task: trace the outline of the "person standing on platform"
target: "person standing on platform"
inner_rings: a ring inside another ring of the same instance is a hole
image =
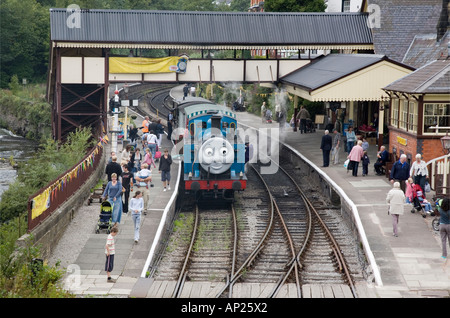
[[[389,191],[387,196],[386,201],[389,205],[388,214],[392,214],[393,235],[398,238],[398,228],[399,216],[403,214],[404,210],[405,198],[404,192],[400,188],[400,182],[394,182],[393,188]]]
[[[330,153],[332,146],[333,141],[331,136],[329,135],[329,131],[325,129],[325,133],[323,137],[322,137],[320,149],[322,149],[323,157],[323,166],[321,167],[328,167],[329,165]]]
[[[123,207],[122,206],[122,202],[121,198],[122,194],[122,185],[118,178],[116,173],[111,174],[111,181],[107,183],[107,185],[102,195],[102,199],[106,198],[113,208],[112,215],[112,221],[115,226],[120,223],[121,219],[122,211]]]
[[[145,116],[143,121],[142,124],[142,133],[144,134],[149,132],[149,127],[150,123],[149,116]]]
[[[142,192],[144,204],[144,215],[146,215],[145,209],[146,210],[150,209],[149,208],[150,202],[150,191],[149,189],[151,181],[152,181],[151,172],[148,168],[148,166],[145,162],[141,164],[141,169],[135,176],[139,190]]]
[[[410,175],[413,179],[415,184],[419,184],[422,189],[425,189],[426,180],[428,177],[428,170],[426,162],[423,160],[420,154],[416,154],[416,159],[411,166],[410,173]]]
[[[185,99],[188,95],[189,91],[189,87],[187,83],[186,83],[184,87],[183,88],[183,100],[185,100]]]
[[[122,186],[125,190],[123,193],[123,213],[128,213],[128,203],[130,192],[133,186],[133,180],[132,182],[133,175],[129,170],[129,165],[125,163],[122,167],[123,172],[122,173]]]
[[[350,163],[352,168],[352,175],[357,178],[358,168],[359,164],[362,159],[364,155],[364,152],[362,146],[362,142],[360,139],[357,144],[353,147],[348,156],[348,159],[350,159]]]
[[[153,160],[156,152],[158,141],[158,139],[154,131],[152,131],[148,134],[147,139],[147,146],[150,150]]]
[[[364,154],[362,160],[363,172],[363,176],[369,175],[368,174],[368,168],[370,161],[369,157],[366,150],[364,150]]]
[[[161,181],[162,179],[164,190],[163,188],[164,193],[167,190],[171,190],[170,185],[170,178],[171,178],[170,174],[170,170],[172,162],[172,158],[168,151],[168,149],[164,149],[164,153],[162,157],[161,155],[159,166],[159,173],[161,173]],[[167,184],[167,189],[166,186],[166,182]]]
[[[150,171],[152,164],[156,169],[156,166],[154,162],[153,157],[151,153],[149,148],[146,148],[146,153],[142,162],[147,164]]]
[[[111,162],[106,165],[105,174],[106,172],[108,182],[111,181],[111,175],[115,173],[119,178],[121,175],[122,171],[121,167],[119,163],[117,163],[117,158],[114,154],[111,159]]]
[[[302,135],[304,131],[305,135],[307,131],[306,119],[311,117],[310,116],[310,115],[303,105],[302,105],[300,110],[297,116],[300,122],[299,125],[300,131]]]
[[[352,151],[354,144],[356,140],[356,136],[354,130],[353,132],[353,127],[349,126],[351,127],[348,127],[348,130],[346,134],[347,141],[346,146],[347,144],[347,151],[350,155],[351,150]]]
[[[137,244],[140,238],[140,229],[141,213],[144,207],[144,202],[142,196],[143,196],[141,191],[136,191],[136,192],[133,198],[131,199],[129,207],[133,219],[134,227],[134,240],[136,244]]]
[[[264,101],[261,107],[261,115],[262,123],[266,122],[265,121],[266,108],[266,104]]]
[[[173,111],[170,111],[168,115],[167,122],[167,126],[168,130],[167,139],[170,140],[171,140],[171,137],[173,129],[173,120],[174,118]]]
[[[111,273],[114,267],[115,245],[115,241],[114,239],[118,232],[118,231],[117,227],[113,227],[110,233],[107,238],[105,248],[106,259],[105,264],[105,270],[107,273],[107,282],[109,283],[113,283],[117,282],[115,280],[111,278]]]
[[[335,130],[334,128],[334,134],[335,134],[333,138],[333,151],[332,158],[334,158],[334,165],[339,164],[339,153],[341,141],[341,135],[336,128]]]
[[[450,198],[445,198],[440,200],[439,199],[437,206],[438,206],[438,210],[440,214],[440,224],[439,229],[441,238],[442,246],[442,258],[446,259],[446,263],[447,261],[447,240],[450,245]]]
[[[395,162],[391,170],[390,178],[390,182],[393,183],[397,180],[400,184],[401,189],[402,189],[404,193],[406,190],[406,180],[408,180],[410,171],[410,167],[407,161],[407,157],[406,154],[402,154],[399,160]]]
[[[164,134],[164,127],[161,122],[161,119],[158,119],[155,131],[155,135],[157,136],[157,143],[158,147],[161,147],[162,137]]]

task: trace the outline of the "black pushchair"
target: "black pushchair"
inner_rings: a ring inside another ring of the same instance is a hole
[[[112,227],[112,216],[113,206],[109,201],[105,201],[101,203],[101,209],[98,222],[97,224],[96,233],[99,234],[101,229],[106,229],[107,233],[108,234],[109,234]]]
[[[306,121],[306,131],[309,132],[315,132],[315,127],[311,119],[309,118],[307,118]]]

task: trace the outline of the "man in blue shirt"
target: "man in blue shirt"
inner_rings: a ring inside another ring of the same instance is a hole
[[[391,170],[390,179],[391,183],[393,183],[397,181],[400,182],[401,189],[405,192],[406,186],[406,181],[409,177],[410,166],[406,160],[407,158],[406,154],[402,154],[397,162],[395,162]]]

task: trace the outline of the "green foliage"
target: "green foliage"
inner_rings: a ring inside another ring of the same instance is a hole
[[[326,6],[324,0],[265,0],[264,5],[264,10],[267,12],[325,12]]]
[[[39,248],[32,246],[32,239],[30,236],[25,242],[25,247],[15,248],[15,242],[20,236],[14,221],[8,224],[1,224],[0,230],[0,298],[66,298],[74,296],[62,289],[60,281],[63,276],[64,271],[55,267],[48,266],[47,264],[34,263],[32,259],[39,259]]]
[[[51,136],[51,105],[44,101],[39,91],[31,87],[29,87],[25,89],[19,88],[16,94],[8,90],[0,90],[0,112],[4,115],[8,115],[14,117],[16,122],[22,122],[26,129],[28,139],[33,139],[39,141]],[[1,122],[2,126],[7,126],[6,120]]]
[[[49,42],[49,13],[48,9],[42,6],[35,0],[2,0],[0,4],[0,43],[0,53],[1,59],[0,66],[1,78],[0,87],[7,88],[11,78],[16,73],[19,83],[24,77],[29,81],[41,81],[45,80],[48,62]]]
[[[87,149],[93,146],[93,140],[91,140],[91,131],[87,128],[83,128],[69,134],[66,144],[60,145],[52,139],[48,139],[41,145],[41,149],[26,163],[20,166],[17,178],[2,195],[0,203],[0,222],[5,222],[27,210],[27,203],[30,196],[76,164],[85,156]]]
[[[14,95],[16,95],[20,88],[19,81],[18,83],[18,78],[16,74],[14,74],[11,78],[9,85],[8,85],[10,90],[11,90]]]

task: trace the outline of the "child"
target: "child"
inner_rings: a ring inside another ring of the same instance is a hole
[[[362,158],[363,172],[363,176],[366,176],[368,173],[368,166],[370,162],[370,160],[368,156],[367,151],[364,151],[364,154]]]
[[[134,239],[136,244],[138,243],[139,239],[140,221],[141,217],[141,213],[143,209],[144,205],[144,201],[143,200],[141,191],[137,191],[132,199],[131,199],[129,207],[130,211],[131,211],[134,224]]]
[[[150,195],[148,184],[152,181],[151,175],[151,171],[149,170],[148,169],[148,164],[144,163],[140,165],[142,169],[137,173],[136,172],[135,179],[136,179],[138,183],[137,182],[138,187],[143,187],[139,190],[142,192],[143,196],[144,204],[144,208],[148,210],[149,209]],[[144,215],[146,215],[146,211],[144,211]]]
[[[118,232],[118,228],[116,227],[112,227],[111,231],[107,238],[105,249],[106,256],[105,269],[106,273],[107,271],[107,282],[110,283],[115,283],[115,280],[111,278],[111,273],[113,269],[114,265],[115,245],[114,238],[117,234]]]

